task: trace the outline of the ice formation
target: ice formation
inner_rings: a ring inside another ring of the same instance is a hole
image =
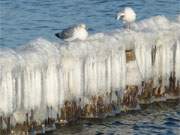
[[[22,123],[25,119],[25,112],[30,112],[32,108],[35,112],[34,117],[41,121],[47,117],[47,106],[52,107],[55,112],[64,105],[65,100],[74,100],[78,101],[80,97],[83,101],[82,106],[89,100],[92,95],[101,95],[113,91],[119,91],[122,95],[126,86],[129,85],[141,85],[141,82],[153,78],[154,82],[158,82],[159,77],[162,77],[163,83],[167,86],[169,77],[172,71],[175,71],[176,79],[180,81],[180,23],[177,21],[171,21],[162,16],[157,16],[134,24],[132,30],[118,30],[108,33],[99,33],[92,35],[85,41],[73,41],[75,42],[61,44],[49,41],[42,38],[32,41],[26,45],[20,47],[13,50],[9,48],[0,48],[0,117],[13,116],[16,122]],[[130,49],[134,49],[136,58],[136,60],[131,62],[126,63],[126,56],[125,51]],[[156,52],[155,57],[152,57],[152,51],[155,47]]]

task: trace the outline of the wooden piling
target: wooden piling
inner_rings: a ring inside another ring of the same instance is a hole
[[[11,129],[11,125],[10,116],[8,116],[7,119],[7,133],[10,133]]]
[[[0,130],[2,130],[3,126],[3,118],[4,117],[0,116]]]

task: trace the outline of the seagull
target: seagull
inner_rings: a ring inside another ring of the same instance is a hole
[[[119,20],[121,19],[123,22],[127,24],[127,28],[130,29],[130,24],[136,20],[136,14],[134,10],[130,7],[125,7],[123,11],[118,12],[117,15],[116,19]]]
[[[76,39],[81,40],[86,40],[88,36],[88,33],[87,28],[85,24],[78,24],[80,25],[75,25],[65,29],[61,32],[55,34],[55,36],[65,41],[69,41],[78,40]]]

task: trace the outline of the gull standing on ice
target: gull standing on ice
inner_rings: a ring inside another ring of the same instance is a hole
[[[125,7],[123,11],[118,12],[117,15],[116,19],[119,20],[121,19],[123,22],[124,23],[126,24],[128,29],[130,29],[130,24],[136,20],[136,14],[134,10],[130,7]]]
[[[72,41],[77,39],[80,40],[86,40],[86,39],[88,36],[88,32],[85,24],[78,24],[80,25],[76,25],[65,29],[61,32],[55,34],[55,36],[65,41]]]

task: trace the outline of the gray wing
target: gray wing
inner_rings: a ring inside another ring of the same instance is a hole
[[[67,28],[62,31],[62,32],[54,34],[59,38],[62,39],[66,39],[72,37],[74,32],[74,30],[76,26],[72,26],[72,27]]]

